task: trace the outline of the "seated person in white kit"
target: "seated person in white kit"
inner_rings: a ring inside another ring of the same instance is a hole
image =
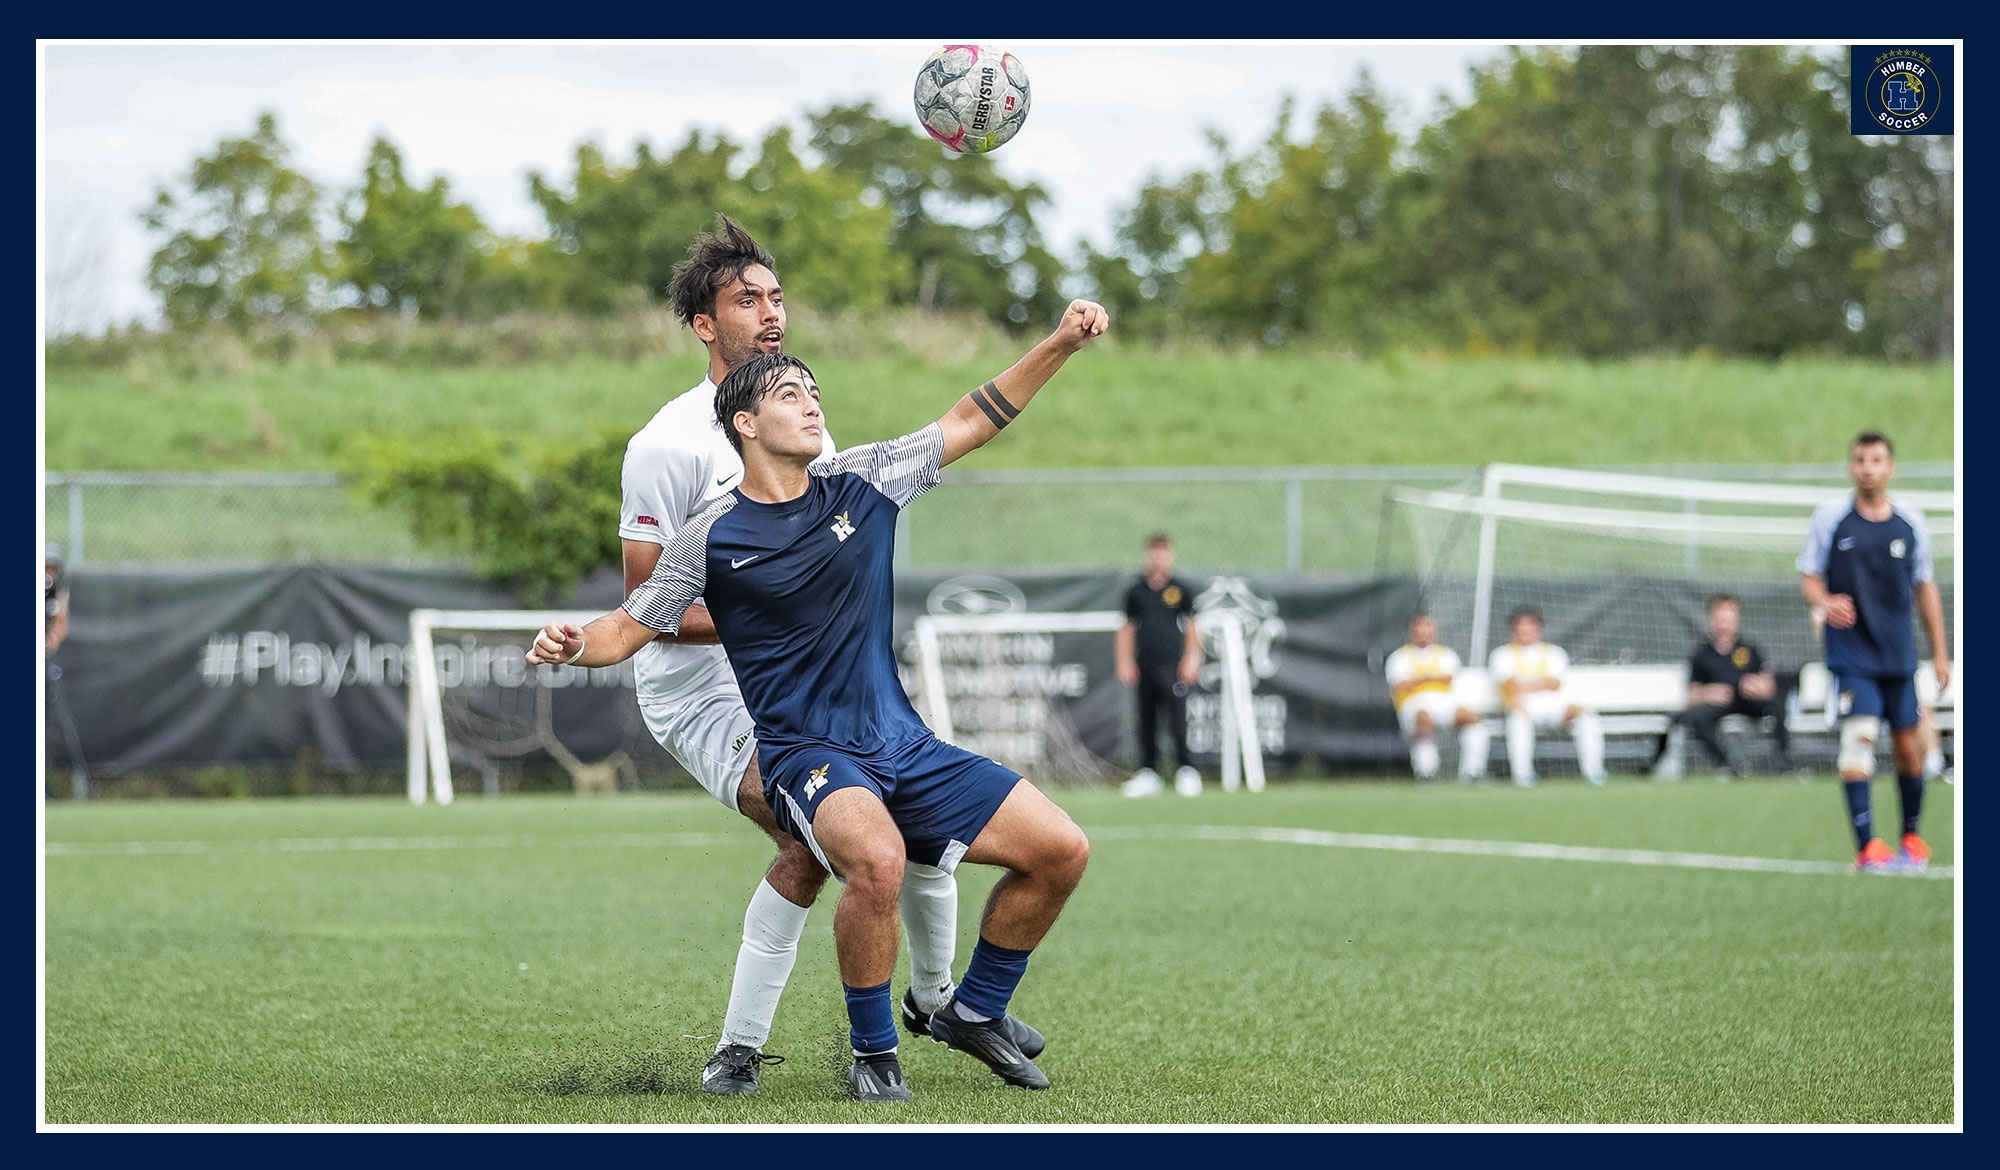
[[[1409,741],[1412,769],[1421,781],[1434,780],[1440,765],[1436,730],[1448,721],[1459,730],[1459,775],[1462,782],[1471,783],[1484,777],[1491,733],[1478,714],[1459,704],[1453,692],[1454,679],[1461,668],[1461,661],[1453,649],[1436,644],[1436,621],[1427,614],[1418,614],[1408,623],[1409,642],[1389,655],[1385,669],[1402,734]]]
[[[1524,606],[1514,610],[1509,619],[1512,641],[1495,649],[1489,657],[1489,671],[1505,709],[1505,736],[1513,781],[1517,786],[1532,787],[1538,778],[1534,768],[1535,730],[1567,727],[1575,741],[1579,765],[1585,779],[1595,786],[1605,784],[1603,731],[1596,712],[1565,697],[1563,686],[1570,665],[1564,649],[1542,641],[1542,620],[1536,608]]]

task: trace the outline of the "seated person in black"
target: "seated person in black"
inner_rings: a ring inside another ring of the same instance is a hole
[[[1717,727],[1724,716],[1737,713],[1755,718],[1771,717],[1779,771],[1793,771],[1785,707],[1787,688],[1769,671],[1757,646],[1739,639],[1740,601],[1732,594],[1716,594],[1709,599],[1707,608],[1709,639],[1697,647],[1690,660],[1688,708],[1674,717],[1701,742],[1721,768],[1740,775],[1745,771],[1741,759],[1722,741]],[[1657,758],[1664,751],[1666,738],[1663,734]]]

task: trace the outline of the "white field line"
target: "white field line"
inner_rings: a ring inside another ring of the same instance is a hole
[[[1466,854],[1544,860],[1580,861],[1641,866],[1812,874],[1852,874],[1852,863],[1777,859],[1711,854],[1604,848],[1543,843],[1437,838],[1262,827],[1195,826],[1190,828],[1100,828],[1087,830],[1092,840],[1161,838],[1168,839],[1242,840],[1383,851]],[[1954,867],[1937,865],[1916,876],[1948,879],[1956,875]]]
[[[1412,853],[1441,853],[1661,867],[1808,874],[1850,874],[1853,866],[1846,862],[1792,860],[1696,853],[1619,849],[1537,843],[1350,833],[1254,826],[1205,826],[1179,827],[1085,826],[1093,840],[1186,840],[1247,841]],[[464,836],[288,838],[229,842],[197,841],[153,841],[46,844],[48,857],[295,852],[433,851],[461,849],[514,849],[550,846],[569,848],[702,848],[756,843],[748,834],[700,833],[535,836],[530,834]],[[1955,867],[1937,866],[1917,876],[1947,880],[1955,876]]]

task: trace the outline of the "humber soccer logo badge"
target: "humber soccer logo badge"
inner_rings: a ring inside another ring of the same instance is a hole
[[[1919,46],[1897,47],[1853,46],[1851,60],[1852,100],[1851,130],[1855,133],[1890,134],[1952,134],[1950,81],[1953,46]]]

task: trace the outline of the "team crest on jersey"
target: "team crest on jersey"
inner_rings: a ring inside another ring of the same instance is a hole
[[[1162,602],[1169,607],[1178,606],[1183,598],[1183,594],[1179,586],[1170,584],[1165,589],[1162,594]]]
[[[1890,555],[1894,558],[1900,559],[1905,556],[1906,548],[1906,544],[1903,539],[1898,538],[1891,541],[1889,548]]]
[[[834,523],[830,527],[840,542],[844,542],[855,530],[855,526],[850,523],[848,513],[844,512],[837,516]]]
[[[1750,662],[1750,654],[1748,648],[1739,646],[1733,652],[1731,656],[1732,663],[1739,669],[1747,668]]]
[[[819,768],[811,770],[809,774],[810,778],[804,789],[804,796],[809,801],[813,799],[818,791],[827,783],[830,765],[823,765]]]

